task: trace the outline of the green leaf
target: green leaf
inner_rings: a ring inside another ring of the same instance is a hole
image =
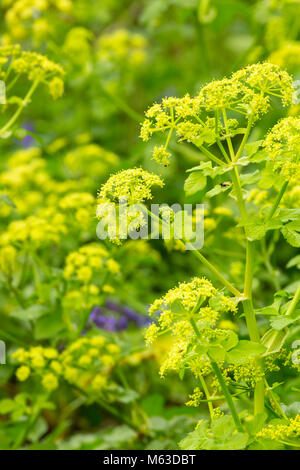
[[[282,234],[288,243],[292,246],[298,248],[300,247],[300,232],[299,234],[300,229],[297,224],[296,227],[293,221],[288,224],[284,225],[284,226],[281,230]]]
[[[207,192],[206,195],[208,198],[212,198],[212,197],[216,196],[221,193],[229,190],[230,188],[231,190],[231,185],[228,186],[216,185],[213,189]]]
[[[206,421],[201,421],[196,430],[188,434],[188,436],[179,443],[179,447],[183,450],[240,450],[246,447],[248,440],[248,436],[246,433],[236,432],[236,428],[233,420],[231,416],[226,415],[220,418],[213,420],[211,425],[211,429],[208,429],[208,425]]]
[[[283,329],[289,325],[293,323],[297,320],[296,318],[292,318],[289,316],[284,315],[280,315],[280,316],[273,317],[270,319],[270,323],[273,329],[278,330],[278,331]]]
[[[251,357],[260,356],[266,351],[266,347],[259,343],[246,340],[240,340],[237,346],[230,350],[226,355],[226,360],[230,363],[242,363],[247,361]]]
[[[14,401],[10,399],[2,399],[0,402],[0,414],[5,414],[9,413],[15,409],[15,405],[16,406]]]
[[[290,268],[296,266],[300,269],[300,255],[296,255],[295,257],[291,258],[291,259],[287,264],[287,268]]]
[[[25,321],[33,321],[44,315],[48,313],[48,308],[42,305],[33,305],[25,309],[19,308],[18,308],[14,310],[10,313],[10,316]]]
[[[197,450],[201,449],[202,446],[208,439],[206,435],[206,431],[208,427],[208,422],[203,420],[203,421],[198,422],[197,429],[187,435],[183,440],[179,442],[179,445],[180,449],[185,450]]]
[[[273,315],[273,316],[278,315],[278,310],[276,308],[272,306],[268,306],[261,309],[256,309],[255,312],[256,315],[262,315],[266,316]]]
[[[37,319],[35,325],[34,336],[37,340],[41,340],[55,337],[59,333],[65,328],[65,326],[59,313],[55,314],[45,315]]]
[[[257,152],[263,141],[262,140],[258,140],[258,141],[251,142],[246,144],[245,147],[246,152],[248,157],[250,158]]]
[[[272,329],[268,330],[263,336],[261,340],[263,345],[266,347],[266,352],[265,350],[264,356],[275,353],[280,351],[284,343],[288,333],[283,331],[276,331],[276,330],[272,328]],[[278,316],[274,318],[278,319]]]
[[[208,349],[208,354],[211,359],[216,362],[220,361],[224,361],[226,352],[224,348],[219,345],[214,345],[216,346],[210,346]]]
[[[261,171],[257,170],[255,172],[242,174],[240,177],[242,187],[243,186],[253,184],[260,180],[260,172]]]
[[[205,175],[199,171],[195,171],[189,175],[184,184],[184,188],[185,192],[188,196],[192,195],[203,189],[206,185],[207,179]]]
[[[265,235],[267,231],[282,228],[282,221],[277,217],[270,220],[264,220],[257,216],[253,216],[245,225],[247,236],[250,240],[258,240],[262,239]]]
[[[141,405],[141,407],[145,413],[149,416],[161,416],[163,411],[164,405],[164,401],[165,401],[163,396],[158,394],[154,394],[149,396],[142,400]]]
[[[260,413],[262,414],[255,415],[252,420],[245,422],[245,426],[251,436],[255,436],[262,428],[267,417],[267,414],[265,413]]]
[[[35,443],[46,433],[48,429],[48,425],[45,419],[41,417],[39,417],[34,426],[30,431],[27,436],[29,440],[33,443]]]

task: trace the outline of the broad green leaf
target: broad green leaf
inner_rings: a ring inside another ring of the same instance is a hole
[[[287,268],[290,268],[296,266],[300,269],[300,255],[296,255],[295,257],[291,258],[291,259],[287,264]]]
[[[207,192],[206,195],[208,198],[212,198],[212,197],[216,196],[221,193],[229,190],[230,188],[231,190],[231,185],[228,186],[216,185],[213,189]]]
[[[37,319],[35,325],[34,336],[37,340],[41,340],[54,337],[64,329],[65,329],[65,325],[62,321],[60,314],[48,314],[50,315],[45,315]]]
[[[273,329],[278,330],[278,331],[283,329],[296,321],[296,318],[292,318],[289,316],[284,315],[280,315],[280,316],[273,317],[270,319],[270,323]]]
[[[251,173],[242,174],[240,177],[241,185],[243,186],[253,184],[260,180],[260,174],[259,170],[257,170]]]
[[[221,340],[221,344],[224,348],[227,352],[228,351],[237,345],[239,341],[238,336],[234,331],[230,330],[226,330],[226,336]]]
[[[163,396],[158,394],[153,394],[143,399],[141,403],[141,406],[144,412],[149,416],[161,416],[164,407],[164,403],[165,401]]]
[[[247,361],[251,357],[259,356],[263,354],[266,350],[265,346],[259,343],[246,340],[242,340],[232,349],[226,353],[226,360],[230,363],[242,363]]]
[[[298,228],[296,229],[292,221],[291,223],[284,225],[284,226],[281,230],[282,233],[287,242],[292,246],[298,248],[300,247],[300,232],[299,234],[300,229]]]
[[[19,308],[18,308],[14,310],[10,313],[10,316],[17,318],[24,321],[33,321],[44,315],[48,313],[48,308],[42,305],[33,305],[25,309]]]
[[[270,306],[260,309],[256,309],[255,312],[256,315],[262,315],[267,316],[271,315],[273,316],[278,315],[278,311],[275,307],[271,306]]]
[[[283,331],[276,331],[276,330],[272,328],[265,333],[261,340],[263,345],[266,347],[266,352],[265,350],[264,356],[275,353],[280,351],[284,343],[287,336],[287,332]],[[275,317],[276,321],[279,317]]]
[[[258,240],[262,239],[265,235],[267,231],[282,228],[282,221],[278,218],[273,218],[270,220],[264,220],[257,216],[253,216],[245,225],[247,236],[250,240]]]
[[[184,188],[185,192],[188,196],[192,195],[203,189],[206,185],[207,180],[205,175],[198,171],[195,171],[189,175],[184,184]]]
[[[226,352],[224,348],[223,347],[219,345],[214,345],[216,346],[210,346],[208,349],[208,354],[211,359],[216,362],[220,361],[224,361]]]
[[[2,399],[0,402],[0,414],[5,414],[9,413],[14,410],[16,405],[14,401],[10,399]]]
[[[183,440],[179,442],[179,445],[180,449],[185,450],[199,450],[204,443],[209,440],[207,437],[206,433],[208,426],[208,422],[206,421],[198,422],[197,429],[187,435]]]
[[[245,145],[245,149],[248,157],[250,158],[257,152],[263,141],[261,140],[256,140],[258,141],[251,142]]]

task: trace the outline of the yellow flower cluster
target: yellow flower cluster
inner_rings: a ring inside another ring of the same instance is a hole
[[[62,77],[64,76],[64,72],[61,66],[51,61],[45,56],[34,52],[22,51],[19,57],[16,58],[12,63],[12,68],[16,74],[25,74],[30,81],[40,81],[48,84],[49,92],[54,99],[59,98],[63,93],[63,82]]]
[[[48,347],[44,348],[41,346],[36,346],[25,350],[24,348],[20,348],[12,353],[12,359],[21,364],[16,371],[16,376],[19,381],[25,381],[29,378],[31,374],[40,376],[42,385],[46,390],[51,391],[57,388],[59,384],[59,376],[63,370],[59,358],[59,354],[56,349]]]
[[[89,193],[85,192],[71,192],[66,195],[60,199],[58,205],[60,210],[66,213],[73,218],[74,217],[76,222],[83,226],[88,225],[94,215],[94,209],[95,199],[93,195]]]
[[[40,38],[42,32],[44,32],[41,38],[46,37],[46,33],[51,30],[50,25],[47,20],[40,15],[42,15],[51,8],[55,9],[62,12],[69,12],[72,7],[72,0],[4,0],[3,6],[6,10],[5,19],[11,36],[15,39],[23,39],[27,36],[28,30],[28,22],[32,22],[32,29],[35,37],[37,34]]]
[[[86,177],[98,179],[107,173],[108,169],[117,166],[119,163],[119,159],[117,155],[104,149],[96,144],[89,144],[85,145],[82,145],[68,152],[64,158],[64,163],[72,177]]]
[[[68,31],[63,46],[63,51],[71,61],[75,64],[88,69],[91,58],[91,41],[93,38],[93,33],[89,30],[85,28],[81,27],[74,27]]]
[[[189,361],[189,367],[199,375],[199,369],[204,370],[207,365],[208,359],[206,355],[202,353],[196,355],[198,360],[196,369],[192,367],[192,362],[195,363],[195,356],[192,352],[197,346],[195,328],[201,332],[202,339],[205,344],[209,344],[210,340],[220,338],[225,338],[230,330],[226,330],[214,329],[221,313],[228,312],[235,312],[237,308],[237,300],[226,296],[220,292],[213,286],[211,282],[203,278],[194,278],[190,283],[182,283],[172,289],[164,296],[156,301],[150,306],[149,311],[150,315],[159,314],[158,319],[148,327],[145,336],[146,342],[149,344],[156,340],[159,335],[170,331],[174,337],[173,344],[171,344],[167,357],[163,363],[160,370],[160,374],[163,375],[167,369],[178,370]]]
[[[11,279],[13,275],[16,266],[17,258],[17,251],[14,246],[10,245],[6,245],[0,248],[0,270],[7,278]]]
[[[204,144],[211,145],[219,139],[222,140],[227,137],[242,133],[237,119],[227,119],[226,110],[233,111],[238,115],[244,116],[247,120],[251,119],[252,123],[262,115],[268,112],[270,105],[270,96],[276,96],[282,100],[283,106],[291,103],[293,92],[292,79],[287,72],[281,70],[279,66],[269,63],[259,63],[244,68],[236,72],[229,78],[212,82],[202,88],[196,97],[192,97],[188,94],[181,98],[172,97],[163,99],[161,104],[156,103],[147,110],[145,120],[141,128],[140,137],[146,142],[153,133],[168,131],[166,145],[159,147],[155,147],[153,157],[157,161],[167,165],[170,157],[167,147],[173,132],[177,134],[179,141],[186,140],[201,148]]]
[[[70,383],[80,388],[89,393],[98,393],[106,389],[109,385],[109,379],[113,369],[120,359],[120,348],[116,344],[110,343],[102,336],[98,336],[90,338],[81,338],[72,343],[61,353],[60,358],[63,369],[63,377]]]
[[[99,203],[110,203],[117,204],[121,201],[126,200],[128,205],[141,203],[152,198],[151,188],[156,185],[162,188],[163,182],[159,176],[148,172],[140,168],[135,168],[133,169],[123,170],[111,176],[106,183],[101,186],[98,197]]]
[[[19,46],[0,46],[0,62],[1,78],[6,81],[9,73],[13,71],[16,77],[11,80],[17,79],[21,75],[26,75],[27,79],[35,83],[33,83],[31,92],[33,92],[35,87],[41,82],[48,86],[48,90],[53,99],[56,99],[62,96],[64,89],[64,84],[63,79],[64,75],[64,71],[62,67],[49,59],[45,56],[35,52],[26,51],[22,51]],[[11,81],[10,83],[6,83],[7,86],[15,82]],[[3,67],[6,66],[6,71]]]
[[[201,391],[199,387],[196,387],[191,395],[189,395],[189,401],[188,401],[184,404],[187,406],[194,407],[198,407],[200,403],[200,401],[203,397],[203,393]]]
[[[256,436],[260,438],[268,439],[273,440],[284,441],[287,439],[296,439],[299,443],[300,433],[300,415],[298,415],[294,418],[290,418],[288,423],[278,424],[271,424],[267,426],[259,432]]]
[[[30,216],[22,220],[17,220],[10,223],[6,231],[0,235],[0,245],[7,245],[11,244],[17,247],[29,246],[36,249],[47,246],[57,244],[61,241],[62,237],[67,233],[67,229],[64,216],[58,212],[54,213],[51,219],[42,216],[42,210],[41,212],[41,216]]]
[[[255,364],[255,360],[251,359],[247,362],[242,364],[228,365],[224,371],[226,377],[233,375],[233,379],[237,382],[242,382],[246,383],[249,387],[254,388],[257,382],[261,381],[264,376],[264,372]]]
[[[124,29],[120,29],[108,34],[103,34],[98,41],[98,57],[100,61],[106,61],[120,64],[121,63],[133,67],[142,66],[146,60],[146,54],[147,40],[141,34],[133,33]]]
[[[109,386],[108,381],[114,366],[118,363],[120,356],[120,348],[116,344],[110,343],[102,336],[97,336],[90,338],[81,338],[70,344],[63,352],[59,353],[56,349],[48,347],[45,348],[40,346],[32,347],[27,350],[20,348],[13,352],[12,359],[20,364],[16,371],[16,376],[19,381],[25,381],[31,376],[38,376],[43,387],[50,392],[58,388],[60,379],[64,379],[73,385],[84,390],[85,393],[97,393]]]
[[[289,42],[283,45],[269,56],[268,61],[274,64],[276,64],[282,68],[286,68],[291,71],[300,66],[300,43],[295,41],[293,42]]]
[[[274,163],[274,169],[280,171],[280,172],[286,180],[290,180],[299,181],[300,177],[300,119],[295,117],[290,116],[281,120],[271,129],[266,138],[263,145],[268,154]]]
[[[119,264],[114,260],[110,258],[107,250],[99,243],[95,244],[83,245],[78,251],[70,253],[67,258],[64,270],[64,275],[65,279],[73,279],[87,285],[96,275],[105,271],[115,275],[119,274],[120,270]]]

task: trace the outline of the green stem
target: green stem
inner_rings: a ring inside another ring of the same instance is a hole
[[[227,287],[230,292],[237,297],[242,297],[242,294],[228,281],[226,279],[219,271],[216,267],[209,262],[199,251],[195,249],[196,250],[190,250],[193,255],[198,259],[214,273],[217,278],[221,281],[223,285]],[[153,213],[148,209],[147,210],[148,214],[160,223],[164,223],[164,221],[157,216],[157,215]],[[186,243],[190,243],[189,241],[184,238],[182,240]]]
[[[204,377],[200,375],[200,381],[204,392],[206,397],[209,410],[211,420],[215,419],[214,418],[214,409],[211,401],[210,400],[210,396],[209,391],[206,384]]]
[[[245,134],[244,135],[242,141],[238,150],[235,157],[235,161],[236,163],[239,159],[243,151],[248,139],[251,129],[253,121],[253,117],[251,116],[250,116]]]
[[[286,315],[291,315],[294,311],[296,307],[298,302],[300,299],[300,283],[296,291],[292,301],[286,313]]]
[[[231,139],[228,135],[226,138],[230,156],[233,163],[235,160],[235,154],[232,143]],[[224,108],[222,111],[223,118],[226,131],[226,134],[229,134],[228,120],[227,119],[226,109]]]
[[[254,253],[254,243],[247,239],[247,231],[245,226],[248,220],[248,216],[242,192],[239,174],[237,167],[235,166],[232,172],[232,178],[238,205],[240,212],[242,221],[244,228],[247,241],[246,254],[246,264],[244,286],[244,295],[246,298],[243,302],[243,306],[248,330],[251,341],[260,342],[260,336],[252,301],[252,287],[253,275]],[[254,397],[254,415],[264,413],[264,381],[260,380],[255,386]],[[264,371],[262,359],[257,359],[256,364],[261,371]],[[226,118],[226,112],[225,114],[224,121]]]
[[[266,391],[270,396],[280,416],[284,418],[283,419],[287,420],[288,419],[277,400],[276,396],[273,391],[269,386],[267,380],[265,380]]]
[[[276,211],[285,192],[289,183],[289,181],[286,181],[282,186],[272,207],[267,217],[267,221],[268,221],[272,218]]]
[[[215,373],[222,390],[227,403],[230,410],[233,418],[238,430],[242,432],[243,432],[243,428],[236,409],[232,398],[225,381],[223,376],[216,362],[214,362],[210,357],[210,361],[213,369]],[[190,322],[195,332],[195,333],[199,340],[201,340],[201,335],[199,330],[194,319],[190,317]]]
[[[191,253],[198,259],[206,266],[210,269],[210,271],[214,273],[217,278],[221,281],[223,285],[227,287],[230,292],[235,296],[238,297],[242,297],[242,294],[220,273],[218,269],[205,258],[199,251],[195,250],[191,250]]]
[[[237,202],[241,216],[242,222],[245,225],[247,221],[247,213],[243,196],[242,189],[240,181],[239,173],[237,167],[235,166],[231,172],[234,189]]]
[[[30,101],[30,99],[32,95],[37,87],[39,83],[39,80],[35,80],[32,84],[30,88],[22,102],[17,109],[11,118],[0,130],[0,135],[4,134],[11,128],[18,118],[22,111],[27,105]]]
[[[243,432],[244,432],[241,422],[236,409],[231,395],[229,391],[223,376],[216,362],[212,361],[211,360],[211,364],[215,374],[218,380],[222,390],[225,397],[230,410],[238,431]]]
[[[200,146],[199,149],[209,158],[219,165],[222,166],[226,165],[226,163],[217,157],[211,152],[209,150],[202,146]]]
[[[133,109],[120,97],[110,92],[106,87],[102,86],[103,91],[114,101],[115,105],[132,119],[137,122],[140,123],[144,120],[144,117],[140,115]]]

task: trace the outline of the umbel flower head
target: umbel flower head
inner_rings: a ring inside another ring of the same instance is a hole
[[[299,443],[300,433],[300,416],[299,414],[294,417],[296,418],[291,418],[287,421],[282,421],[279,423],[274,424],[270,424],[261,430],[256,437],[265,439],[279,441],[294,440]]]
[[[156,340],[159,335],[169,332],[174,336],[174,340],[168,355],[162,366],[160,371],[162,376],[167,369],[179,370],[188,364],[193,371],[193,362],[197,356],[198,363],[197,368],[198,372],[210,362],[205,354],[207,348],[211,342],[224,340],[230,335],[236,336],[232,331],[219,329],[215,328],[222,313],[230,312],[235,312],[237,308],[237,302],[235,298],[228,297],[216,289],[211,282],[204,278],[200,278],[196,277],[190,282],[181,283],[151,305],[149,311],[150,315],[156,315],[156,321],[150,325],[146,333],[146,342],[149,344]],[[199,351],[199,343],[193,324],[201,334],[202,349]]]
[[[146,119],[142,126],[140,136],[146,142],[155,132],[168,132],[165,145],[154,148],[153,158],[164,165],[168,164],[170,155],[167,147],[173,132],[177,135],[179,142],[186,141],[190,142],[199,148],[207,146],[245,132],[240,120],[248,121],[251,125],[262,115],[269,111],[271,104],[271,97],[279,98],[284,106],[291,104],[293,92],[292,78],[277,65],[269,63],[259,63],[244,68],[234,73],[231,77],[213,81],[202,88],[197,96],[192,97],[188,94],[181,98],[171,97],[163,99],[161,104],[156,103],[147,110]],[[228,119],[226,114],[227,110],[234,114],[234,119]]]
[[[123,170],[111,176],[105,184],[103,184],[99,192],[98,198],[99,202],[107,202],[115,204],[119,203],[119,201],[126,200],[129,205],[143,203],[143,202],[152,198],[151,188],[156,185],[161,187],[163,186],[163,182],[159,176],[148,172],[140,168],[135,168],[133,169]]]
[[[98,41],[98,57],[101,62],[109,62],[121,64],[133,67],[142,65],[146,60],[146,51],[147,41],[145,37],[137,33],[132,33],[124,29],[120,29],[111,33],[102,35]]]
[[[18,75],[26,75],[28,80],[34,82],[41,82],[47,85],[51,96],[55,99],[59,98],[63,93],[63,81],[64,71],[62,67],[49,59],[45,56],[35,52],[25,51],[21,50],[20,46],[17,45],[13,46],[0,46],[0,65],[1,77],[5,82],[7,66],[10,64],[11,69]]]
[[[265,149],[274,163],[274,169],[279,171],[285,179],[299,181],[300,177],[300,118],[292,117],[288,117],[279,121],[271,130],[268,134],[263,144]]]
[[[100,220],[101,227],[103,222],[107,223],[107,227],[105,231],[112,242],[119,244],[121,239],[125,239],[131,231],[136,231],[146,225],[146,216],[145,209],[141,204],[147,200],[152,199],[152,187],[157,186],[162,187],[164,183],[159,176],[148,172],[140,168],[124,170],[111,176],[106,183],[101,186],[98,197],[97,216]]]

